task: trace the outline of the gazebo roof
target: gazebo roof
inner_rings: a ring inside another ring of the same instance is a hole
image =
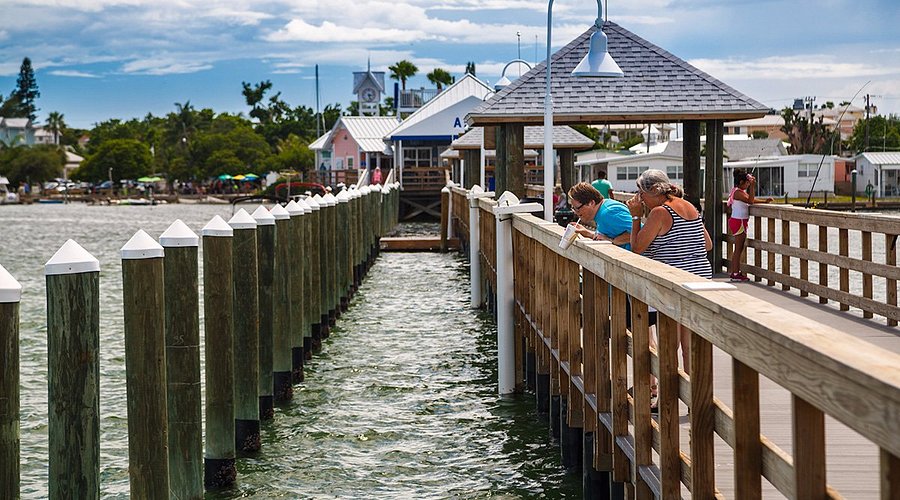
[[[646,123],[714,119],[737,120],[764,116],[769,108],[698,69],[672,54],[613,23],[607,22],[603,28],[609,39],[608,50],[625,74],[623,78],[583,77],[571,75],[572,71],[588,51],[590,35],[597,29],[594,25],[580,36],[552,55],[551,78],[554,122],[566,124],[585,123]],[[487,125],[501,123],[543,123],[546,70],[545,63],[541,63],[473,110],[467,117],[469,125]]]
[[[595,143],[593,140],[568,126],[562,125],[553,125],[553,144],[555,149],[572,149],[581,150],[593,147]],[[484,130],[481,126],[468,129],[467,133],[452,142],[451,147],[456,150],[471,149],[480,149],[483,140]],[[544,126],[524,126],[524,148],[544,150],[543,136]]]

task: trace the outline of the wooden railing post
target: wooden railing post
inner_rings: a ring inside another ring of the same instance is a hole
[[[49,442],[49,495],[50,500],[85,499],[96,499],[100,498],[99,367],[99,261],[70,238],[45,265],[47,299]],[[71,369],[72,353],[79,353],[77,369]]]
[[[19,378],[19,308],[22,286],[0,265],[0,358],[5,361],[0,366],[0,498],[18,499],[20,495],[20,419],[19,415],[20,401]]]
[[[307,299],[310,303],[311,311],[310,320],[312,324],[309,336],[304,339],[304,347],[306,359],[310,359],[314,350],[320,345],[323,332],[328,328],[327,321],[323,321],[324,309],[324,301],[322,291],[322,247],[319,235],[322,218],[321,206],[315,195],[304,200],[311,208],[310,226],[307,233],[307,246],[310,250],[309,264],[310,268],[310,286]]]
[[[165,301],[163,287],[164,272],[163,265],[164,249],[143,230],[139,230],[121,249],[123,280],[123,301],[127,394],[130,494],[136,498],[169,499],[168,434],[166,383]]]
[[[757,372],[738,360],[733,359],[732,363],[734,406],[734,422],[735,438],[734,447],[734,489],[736,496],[739,500],[761,498],[762,451],[760,439],[760,421],[759,376]]]
[[[165,249],[164,268],[166,382],[168,406],[168,456],[170,489],[173,498],[198,499],[203,497],[202,446],[202,415],[200,349],[198,236],[180,220],[176,220],[159,238],[160,245]]]
[[[826,490],[825,430],[824,414],[815,407],[796,395],[792,395],[793,409],[793,446],[795,489],[795,498],[802,499],[825,498]]]
[[[257,225],[257,262],[259,317],[258,326],[259,330],[259,415],[261,421],[271,420],[274,416],[273,368],[274,314],[275,309],[274,296],[275,223],[275,218],[264,206],[260,206],[251,214]]]
[[[233,231],[233,242],[234,312],[234,344],[239,348],[234,350],[235,410],[235,444],[237,452],[246,453],[258,451],[261,447],[260,428],[260,403],[259,382],[260,376],[259,301],[258,292],[259,288],[257,256],[258,249],[256,220],[244,209],[240,209],[228,222]]]
[[[445,186],[445,187],[441,189],[441,201],[440,234],[440,248],[442,253],[446,253],[447,249],[447,242],[449,233],[450,203],[450,188]]]
[[[308,300],[306,282],[308,278],[305,266],[309,256],[306,251],[305,232],[305,226],[309,220],[305,215],[307,210],[295,200],[291,200],[285,207],[290,216],[290,231],[288,255],[288,272],[290,276],[290,306],[291,326],[290,330],[291,360],[291,384],[298,384],[304,380],[304,334],[309,331],[307,309]]]
[[[714,499],[715,482],[714,429],[714,410],[712,398],[713,390],[712,344],[701,336],[690,332],[690,380],[691,384],[690,423],[692,432],[690,445],[692,466],[692,498],[703,499]]]
[[[658,354],[659,362],[658,395],[660,438],[660,466],[662,498],[679,498],[681,489],[681,465],[679,422],[679,396],[680,378],[678,370],[678,327],[675,321],[662,313],[658,313]]]
[[[234,323],[233,318],[234,297],[233,282],[233,230],[220,216],[215,216],[201,231],[203,242],[203,275],[205,342],[206,440],[204,467],[204,483],[207,489],[223,488],[234,483],[237,473],[235,466],[235,450],[233,336]]]

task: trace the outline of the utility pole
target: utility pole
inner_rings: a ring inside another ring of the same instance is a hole
[[[517,38],[517,59],[521,60],[521,32],[517,30],[516,34]],[[519,77],[521,77],[521,65],[518,65],[519,71]]]
[[[866,93],[866,103],[865,110],[866,114],[865,131],[865,139],[863,152],[868,151],[869,145],[869,124],[870,102],[870,95]]]
[[[315,79],[316,101],[316,125],[317,129],[316,136],[317,138],[321,136],[320,119],[320,113],[319,104],[320,106],[319,97],[319,82],[318,63],[315,66]]]

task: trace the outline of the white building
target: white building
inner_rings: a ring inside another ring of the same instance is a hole
[[[835,156],[825,155],[802,154],[773,157],[763,157],[758,159],[730,162],[724,163],[725,187],[726,192],[732,187],[732,178],[734,169],[740,168],[750,172],[757,178],[758,191],[756,196],[789,197],[806,197],[811,191],[816,195],[826,192],[830,194],[834,194],[834,182]]]
[[[900,152],[866,152],[860,154],[856,157],[857,187],[858,192],[864,192],[867,186],[871,184],[876,197],[885,197],[900,196]]]

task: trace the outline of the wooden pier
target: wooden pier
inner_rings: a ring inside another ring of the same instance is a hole
[[[551,430],[559,437],[564,465],[584,472],[586,498],[709,498],[720,497],[757,498],[774,494],[792,498],[898,498],[900,489],[900,337],[894,328],[896,317],[896,221],[810,210],[755,206],[750,210],[757,228],[769,228],[766,237],[750,240],[751,251],[766,251],[746,269],[771,285],[714,283],[610,245],[579,241],[566,250],[558,248],[563,228],[528,215],[512,215],[509,242],[499,239],[493,199],[471,197],[469,192],[454,188],[454,225],[466,248],[476,233],[481,244],[472,250],[484,275],[473,286],[482,288],[483,301],[499,318],[511,307],[513,351],[505,354],[514,358],[514,391],[534,394],[539,414],[549,415]],[[812,226],[826,227],[839,217],[835,231],[860,231],[861,252],[848,252],[850,238],[841,233],[839,254],[828,253],[827,246],[793,248],[789,234],[804,234]],[[823,265],[826,283],[829,267],[836,266],[841,277],[851,270],[860,272],[861,297],[846,291],[851,283],[840,284],[841,291],[807,279],[809,265]],[[862,309],[860,315],[883,314],[883,324],[787,292],[773,290],[776,282]],[[514,274],[512,301],[502,298],[498,257],[501,245],[511,246]],[[679,368],[675,329],[678,324],[691,331],[691,375]],[[650,348],[646,332],[648,307],[658,309],[659,350]],[[650,374],[659,378],[659,416],[650,414]],[[872,261],[871,232],[884,233],[883,262]],[[881,300],[872,297],[872,275],[886,288]],[[631,301],[631,329],[626,314],[626,297]],[[802,263],[795,273],[792,258]]]

